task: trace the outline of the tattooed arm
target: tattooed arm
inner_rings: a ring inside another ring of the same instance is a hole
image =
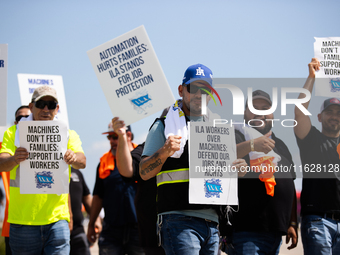
[[[181,137],[179,136],[169,136],[164,145],[151,156],[144,157],[141,161],[139,166],[140,175],[143,180],[147,180],[157,175],[161,170],[163,165],[167,158],[173,155],[174,153],[180,149],[180,141]]]

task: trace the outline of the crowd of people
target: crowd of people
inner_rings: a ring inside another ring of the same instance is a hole
[[[213,92],[213,75],[211,69],[200,63],[188,67],[178,88],[179,99],[162,113],[151,126],[145,142],[139,145],[134,143],[131,127],[124,124],[124,116],[113,117],[104,133],[110,144],[110,150],[101,157],[96,172],[95,184],[92,196],[80,170],[86,167],[86,158],[76,131],[68,130],[68,144],[63,159],[69,166],[70,185],[68,194],[21,194],[20,165],[28,156],[27,148],[20,147],[18,121],[54,121],[59,108],[57,92],[49,86],[40,86],[33,93],[31,103],[27,106],[21,106],[15,114],[16,121],[4,134],[0,152],[0,169],[6,192],[6,208],[2,235],[6,237],[6,254],[90,254],[89,246],[98,240],[99,254],[157,255],[218,254],[222,251],[228,254],[279,254],[283,236],[289,244],[288,249],[294,249],[298,242],[298,228],[300,225],[304,254],[340,254],[340,179],[335,169],[339,169],[340,157],[340,100],[333,98],[326,99],[321,106],[318,118],[322,125],[321,132],[313,126],[309,116],[304,114],[299,107],[295,107],[295,119],[297,124],[294,129],[303,168],[317,165],[325,171],[304,171],[301,198],[301,225],[298,220],[296,191],[294,181],[296,177],[294,167],[289,171],[245,171],[247,165],[262,170],[267,166],[294,166],[292,156],[283,138],[284,134],[274,134],[272,122],[274,114],[261,115],[253,113],[247,102],[245,106],[244,119],[250,126],[234,128],[237,157],[232,164],[238,171],[238,206],[199,204],[189,204],[189,141],[188,122],[210,122],[212,116],[202,114],[202,94],[206,95],[207,105]],[[272,99],[266,91],[255,90],[252,95],[252,105],[256,110],[264,111],[272,108]],[[320,67],[320,62],[314,57],[309,65],[309,75],[303,88],[312,93],[316,74]],[[82,204],[90,217],[86,234],[83,223]],[[309,101],[301,105],[308,110]],[[304,98],[306,94],[300,93],[299,98]],[[104,218],[99,216],[104,209]]]

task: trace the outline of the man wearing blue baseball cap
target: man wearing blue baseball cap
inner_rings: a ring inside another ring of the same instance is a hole
[[[179,95],[182,97],[182,101],[176,101],[170,108],[165,118],[160,118],[155,121],[150,130],[146,140],[141,162],[140,163],[140,174],[143,180],[147,180],[157,175],[157,201],[159,236],[159,244],[161,244],[167,255],[172,254],[181,254],[185,255],[190,254],[217,254],[219,242],[218,223],[218,207],[210,205],[200,204],[189,204],[189,167],[188,136],[187,121],[212,121],[213,115],[202,115],[202,95],[206,93],[206,104],[211,99],[210,95],[213,93],[212,82],[212,71],[207,67],[201,64],[197,64],[189,67],[186,71],[183,78],[182,83],[178,88]],[[244,160],[240,159],[233,162],[237,168],[247,165]]]

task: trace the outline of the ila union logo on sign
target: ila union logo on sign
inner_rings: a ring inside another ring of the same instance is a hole
[[[138,92],[134,98],[130,99],[134,109],[136,110],[138,114],[143,114],[141,113],[147,114],[147,108],[150,108],[154,105],[150,102],[152,102],[152,97],[151,99],[147,90],[143,90],[139,92]]]
[[[221,180],[219,179],[211,179],[209,180],[205,180],[205,187],[204,185],[205,191],[205,197],[209,198],[214,197],[220,198],[220,193],[222,193]]]
[[[49,171],[45,171],[41,172],[36,172],[35,175],[36,188],[40,189],[41,188],[45,187],[47,188],[51,188],[52,186],[53,183],[54,185],[53,173]]]

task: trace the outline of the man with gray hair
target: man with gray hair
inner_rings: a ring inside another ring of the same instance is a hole
[[[69,202],[69,194],[21,194],[21,190],[19,178],[20,178],[20,163],[26,160],[29,154],[26,148],[22,147],[15,142],[16,138],[19,134],[15,124],[6,130],[4,134],[2,146],[0,153],[0,172],[6,172],[10,171],[10,202],[9,207],[8,220],[11,224],[10,229],[10,244],[13,254],[69,254],[70,250],[70,234],[68,222],[70,221]],[[51,126],[59,108],[57,93],[51,86],[41,86],[36,88],[32,96],[32,100],[29,106],[32,113],[26,118],[23,118],[19,121],[51,121]],[[68,165],[78,169],[86,167],[86,158],[83,151],[79,137],[75,131],[69,130],[67,149],[63,157],[64,160]]]

